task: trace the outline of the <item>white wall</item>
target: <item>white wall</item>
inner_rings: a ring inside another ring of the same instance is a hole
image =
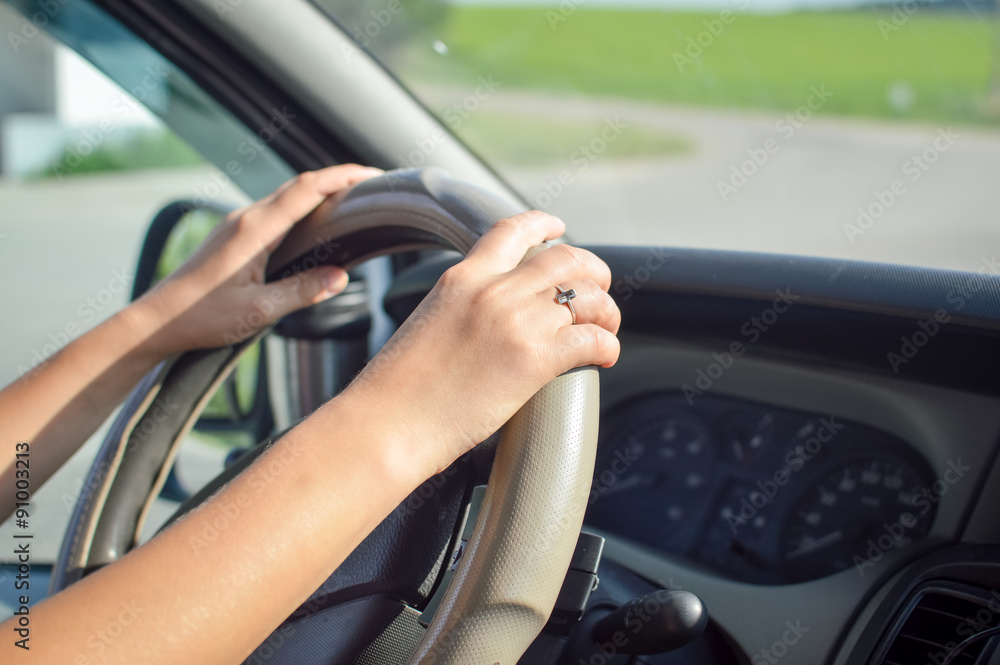
[[[69,127],[95,127],[104,119],[114,117],[117,124],[149,127],[159,125],[158,120],[143,107],[134,104],[134,98],[107,78],[104,74],[93,67],[90,63],[68,48],[57,44],[55,51],[56,116],[60,124]],[[114,105],[127,98],[129,108],[135,109],[123,118],[113,111]]]

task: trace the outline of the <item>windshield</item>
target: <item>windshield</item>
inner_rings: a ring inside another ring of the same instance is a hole
[[[410,0],[316,0],[357,42],[383,62],[453,131],[523,193],[532,205],[564,217],[576,242],[600,244],[651,244],[773,252],[891,262],[975,271],[995,241],[995,223],[1000,205],[1000,10],[995,0],[896,4],[798,0],[739,0],[698,3],[683,0],[523,2],[414,2]]]

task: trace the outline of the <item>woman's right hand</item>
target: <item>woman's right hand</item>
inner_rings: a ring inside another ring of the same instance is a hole
[[[621,314],[608,292],[612,275],[606,264],[589,251],[563,244],[553,245],[521,263],[529,248],[560,236],[566,228],[558,218],[534,210],[500,221],[476,243],[465,259],[446,272],[426,298],[371,363],[342,395],[384,423],[387,437],[405,433],[407,449],[415,453],[410,458],[424,479],[444,469],[455,459],[501,427],[533,394],[554,378],[575,367],[587,365],[610,366],[616,362],[620,348],[616,337]],[[576,326],[568,307],[556,302],[557,286],[575,290]]]

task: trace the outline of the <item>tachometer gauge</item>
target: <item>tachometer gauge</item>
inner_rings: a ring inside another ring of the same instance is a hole
[[[765,452],[773,438],[776,419],[774,413],[770,412],[751,411],[743,409],[727,418],[725,427],[727,442],[733,455],[741,465],[747,468],[753,467],[761,454]]]
[[[781,538],[782,558],[792,581],[815,579],[855,566],[861,571],[874,564],[887,552],[904,546],[928,535],[936,510],[936,503],[918,500],[928,480],[908,463],[886,456],[851,460],[841,464],[815,482],[798,498],[785,523]]]
[[[773,524],[775,501],[757,485],[744,482],[736,482],[727,488],[722,501],[710,516],[706,538],[698,551],[698,560],[741,580],[759,583],[773,583],[781,580],[780,571],[773,565],[774,551],[773,543],[778,526]]]
[[[587,522],[619,532],[638,536],[650,544],[666,547],[670,534],[692,521],[693,512],[702,508],[709,493],[715,458],[714,446],[708,430],[701,420],[691,414],[677,411],[664,413],[640,424],[603,443],[596,465]]]

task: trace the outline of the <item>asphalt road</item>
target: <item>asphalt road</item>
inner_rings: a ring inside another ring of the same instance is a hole
[[[483,103],[483,112],[514,113],[558,119],[587,119],[599,126],[610,119],[632,127],[643,125],[688,138],[695,146],[691,152],[665,158],[618,161],[571,148],[560,162],[533,169],[501,169],[529,200],[564,218],[576,243],[632,244],[731,249],[891,262],[960,270],[976,270],[983,256],[1000,251],[1000,187],[1000,130],[814,116],[807,110],[789,119],[786,112],[726,111],[526,93],[501,89]],[[879,212],[879,197],[888,202],[881,216],[873,216],[867,228],[858,227],[859,207]],[[456,95],[438,91],[430,96],[432,103],[445,108]],[[549,193],[558,190],[560,173],[567,180],[562,193],[549,198]],[[733,169],[752,174],[742,180]],[[862,233],[844,230],[849,223]]]

